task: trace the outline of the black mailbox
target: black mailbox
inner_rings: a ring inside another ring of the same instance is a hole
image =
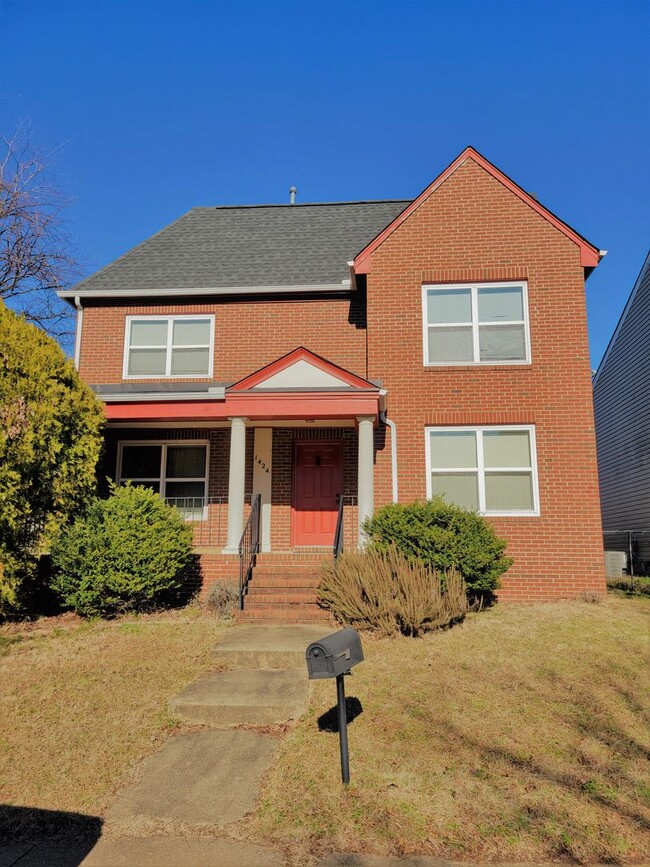
[[[364,657],[359,635],[354,629],[346,628],[314,642],[308,646],[305,655],[309,679],[333,678],[346,673],[355,665],[363,661]]]

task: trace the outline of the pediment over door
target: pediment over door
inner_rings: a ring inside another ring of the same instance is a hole
[[[228,391],[258,391],[323,390],[348,391],[352,389],[369,390],[377,390],[377,386],[313,353],[303,347],[299,348],[251,374],[231,387]]]

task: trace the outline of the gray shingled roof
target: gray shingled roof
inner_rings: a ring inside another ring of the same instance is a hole
[[[358,253],[409,204],[411,200],[201,208],[193,209],[166,228],[74,287],[85,292],[113,290],[169,290],[178,289],[265,286],[306,286],[320,284],[338,284],[350,277],[347,263]]]

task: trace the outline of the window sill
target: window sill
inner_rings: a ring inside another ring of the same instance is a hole
[[[212,380],[213,378],[211,374],[208,373],[204,374],[195,374],[187,375],[177,374],[167,375],[163,374],[147,375],[123,375],[122,381],[162,381],[185,380]]]
[[[533,512],[477,512],[481,517],[490,518],[537,518],[541,517],[541,513],[538,511]]]
[[[505,361],[499,362],[495,361],[489,362],[424,362],[422,367],[426,368],[476,368],[505,367],[531,367],[533,362],[529,361]]]

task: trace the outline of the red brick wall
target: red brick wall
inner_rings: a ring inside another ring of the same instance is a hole
[[[212,300],[200,303],[86,307],[84,313],[80,360],[80,374],[91,384],[109,384],[122,382],[126,315],[215,313],[214,381],[235,382],[301,345],[360,376],[365,376],[365,333],[362,314],[357,304],[344,297],[329,298],[266,300]]]
[[[388,413],[398,427],[400,501],[426,497],[425,426],[443,425],[534,424],[536,428],[541,518],[492,518],[496,530],[507,538],[514,565],[505,578],[501,598],[527,600],[577,596],[583,589],[605,590],[583,272],[577,246],[472,161],[466,162],[382,244],[374,254],[367,285],[369,378],[380,377],[388,391]],[[529,366],[423,367],[421,289],[423,283],[523,279],[528,280],[532,360]],[[390,448],[376,455],[376,506],[391,499]]]
[[[407,501],[426,496],[424,427],[436,425],[534,424],[536,428],[541,514],[539,518],[494,518],[495,529],[506,537],[515,563],[505,579],[501,598],[527,600],[577,596],[583,589],[605,590],[583,274],[576,245],[469,159],[376,250],[367,280],[367,330],[362,329],[363,313],[347,299],[217,300],[196,304],[90,307],[85,309],[80,370],[87,382],[98,384],[121,382],[125,318],[126,314],[215,312],[216,324],[214,380],[233,382],[301,344],[359,375],[381,379],[388,390],[388,413],[398,426],[400,500]],[[422,356],[421,286],[425,282],[528,280],[532,365],[424,368]],[[273,546],[288,547],[290,520],[289,491],[293,431],[274,431],[274,487]],[[390,436],[380,429],[376,437],[376,505],[391,501]],[[228,489],[222,466],[216,470],[211,492]],[[351,450],[357,436],[351,430],[343,435]],[[345,460],[357,469],[352,450]],[[251,490],[252,464],[250,460],[247,493]]]

